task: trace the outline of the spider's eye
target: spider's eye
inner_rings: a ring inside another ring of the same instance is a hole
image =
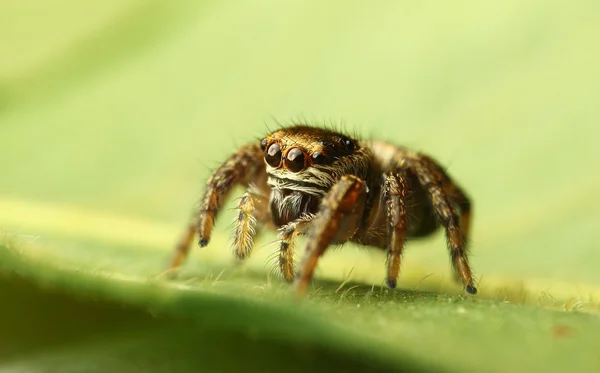
[[[260,143],[261,150],[265,151],[266,149],[267,143],[267,139],[265,138],[263,138]]]
[[[269,147],[265,155],[265,160],[269,165],[273,167],[277,167],[280,165],[282,156],[281,153],[281,149],[279,144],[278,143],[274,143],[269,146]]]
[[[349,139],[345,139],[344,142],[349,152],[353,152],[355,147],[355,145],[353,141]]]
[[[325,163],[327,159],[326,158],[322,153],[318,152],[314,152],[312,156],[313,162],[315,164],[323,164]]]
[[[298,148],[291,148],[287,153],[285,161],[285,165],[287,169],[293,172],[298,172],[305,168],[305,157],[303,152]]]
[[[340,143],[345,147],[348,152],[348,153],[352,153],[354,150],[355,146],[354,142],[350,139],[344,137],[340,139]]]

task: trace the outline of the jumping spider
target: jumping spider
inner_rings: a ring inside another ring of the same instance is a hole
[[[208,243],[215,218],[233,187],[239,184],[249,187],[241,199],[233,237],[233,248],[238,260],[250,256],[257,228],[266,227],[280,230],[279,267],[282,276],[289,281],[295,280],[297,294],[305,293],[319,258],[330,245],[351,241],[363,245],[378,247],[387,250],[387,286],[396,288],[402,253],[406,239],[429,235],[441,225],[445,228],[450,255],[456,279],[463,282],[467,293],[476,294],[468,261],[466,248],[471,212],[471,203],[465,194],[433,159],[426,155],[381,141],[361,141],[333,131],[304,125],[278,129],[259,141],[242,146],[211,174],[205,192],[176,248],[170,267],[174,269],[179,267],[187,255],[195,234],[199,234],[199,245],[204,248]],[[293,256],[297,235],[308,235],[306,250],[297,275],[294,266]]]

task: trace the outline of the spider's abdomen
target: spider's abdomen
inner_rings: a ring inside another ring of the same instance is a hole
[[[269,205],[273,222],[278,227],[288,224],[288,223],[297,219],[304,215],[311,214],[316,214],[319,207],[320,201],[319,197],[298,191],[283,189],[276,189],[272,189],[270,198]]]

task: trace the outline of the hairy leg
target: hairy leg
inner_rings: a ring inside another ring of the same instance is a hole
[[[446,192],[452,201],[457,204],[460,210],[460,228],[463,239],[465,243],[465,246],[468,245],[468,241],[470,236],[470,224],[472,217],[472,204],[470,200],[467,196],[458,185],[448,178],[444,183],[443,187]]]
[[[385,174],[384,179],[383,191],[387,209],[386,217],[388,242],[387,247],[387,275],[386,284],[391,288],[395,288],[397,284],[397,279],[400,267],[402,251],[404,247],[407,228],[406,221],[406,199],[408,192],[408,181],[405,175],[405,171],[394,172],[390,171]]]
[[[441,223],[445,228],[452,261],[453,267],[465,286],[465,291],[471,294],[476,294],[477,290],[474,286],[470,267],[468,262],[466,246],[466,236],[462,233],[465,226],[468,234],[468,212],[466,225],[461,229],[460,218],[453,205],[459,201],[454,202],[450,193],[443,187],[449,185],[449,178],[439,165],[429,157],[421,155],[416,157],[405,160],[405,166],[408,166],[417,176],[420,183],[427,192],[437,215]]]
[[[299,274],[296,280],[296,291],[298,295],[304,294],[312,277],[319,258],[326,250],[329,245],[334,239],[342,241],[353,236],[358,227],[356,218],[361,216],[364,209],[364,202],[366,195],[366,183],[355,176],[347,175],[341,178],[330,190],[321,203],[319,211],[312,223],[308,233],[308,241],[304,258],[301,264]],[[347,219],[354,222],[351,227],[343,222]]]
[[[472,214],[472,205],[469,199],[463,191],[451,180],[448,178],[444,181],[443,188],[452,202],[457,205],[460,211],[460,230],[463,241],[465,251],[468,252],[469,247],[470,225]],[[454,280],[460,283],[461,279],[457,271],[454,271]]]
[[[235,227],[233,232],[232,241],[233,251],[238,259],[242,260],[249,256],[252,249],[254,237],[256,234],[256,227],[257,221],[254,215],[255,209],[255,203],[253,195],[249,192],[246,192],[240,200],[238,209],[239,213],[234,223]]]
[[[263,154],[259,145],[252,143],[242,147],[234,154],[229,157],[226,162],[214,171],[209,178],[204,195],[195,208],[186,228],[178,242],[170,264],[170,270],[179,267],[187,256],[193,239],[197,232],[199,238],[199,246],[203,247],[208,244],[214,221],[224,201],[229,195],[234,186],[241,184],[246,186],[260,167],[264,167],[262,160]]]
[[[279,255],[279,268],[282,275],[286,281],[293,281],[295,276],[294,260],[295,242],[298,235],[305,234],[310,226],[311,221],[314,219],[314,215],[306,215],[296,220],[291,222],[280,228],[280,239],[281,241]]]

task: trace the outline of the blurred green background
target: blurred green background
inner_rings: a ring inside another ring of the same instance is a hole
[[[366,137],[386,139],[434,155],[474,200],[472,259],[482,298],[535,305],[548,301],[552,307],[596,312],[600,295],[600,232],[600,184],[598,135],[600,84],[600,3],[593,1],[551,1],[457,2],[268,1],[108,1],[91,4],[67,0],[4,2],[0,3],[0,227],[10,242],[20,242],[43,273],[48,262],[70,263],[72,267],[127,276],[152,276],[163,270],[174,242],[211,170],[239,145],[254,140],[279,123],[335,124]],[[231,210],[221,216],[211,246],[194,252],[184,271],[193,278],[233,272],[231,284],[264,283],[273,263],[268,261],[276,235],[264,234],[241,276],[232,267],[228,239]],[[449,281],[449,263],[442,233],[429,240],[409,244],[403,264],[400,287],[457,293],[459,289]],[[378,287],[383,280],[383,254],[349,245],[324,257],[317,276],[339,283],[343,278]],[[454,363],[477,367],[467,358]],[[5,259],[4,267],[9,268],[20,265]],[[583,365],[600,360],[590,355]],[[224,297],[236,292],[224,287]]]

